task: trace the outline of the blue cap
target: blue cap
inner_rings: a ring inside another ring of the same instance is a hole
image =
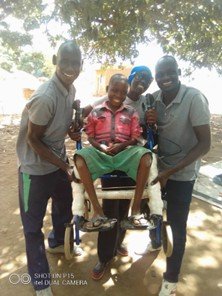
[[[136,74],[136,73],[141,72],[146,72],[151,80],[153,78],[152,75],[151,70],[146,66],[135,66],[137,67],[133,67],[130,74],[128,78],[128,82],[130,85],[132,81]]]

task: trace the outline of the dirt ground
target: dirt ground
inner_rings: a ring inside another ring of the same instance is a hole
[[[82,246],[85,253],[81,256],[67,262],[63,255],[48,255],[51,271],[54,278],[52,288],[55,296],[85,295],[89,296],[102,295],[134,296],[157,295],[161,282],[161,277],[165,267],[165,257],[163,251],[141,257],[134,254],[133,250],[139,246],[146,245],[149,234],[145,231],[132,232],[128,231],[126,240],[129,250],[129,257],[116,257],[102,280],[95,283],[90,276],[91,269],[97,261],[96,246],[96,234],[83,234],[82,239]],[[27,283],[29,279],[27,275],[24,239],[20,220],[17,193],[17,167],[15,149],[15,144],[18,132],[19,116],[1,116],[0,127],[1,140],[0,145],[0,169],[1,173],[0,184],[0,209],[2,213],[0,217],[0,296],[7,296],[15,295],[24,296],[35,295],[32,286]],[[188,224],[188,238],[186,252],[181,272],[181,277],[177,295],[202,296],[222,296],[222,236],[221,232],[222,210],[209,204],[194,198],[192,204]],[[204,158],[203,163],[211,163],[222,160],[222,115],[212,115],[212,149]],[[50,205],[49,205],[44,225],[44,231],[47,235],[51,228],[50,215]]]

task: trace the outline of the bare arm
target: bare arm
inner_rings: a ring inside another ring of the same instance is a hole
[[[202,125],[200,126],[193,127],[195,134],[197,138],[198,142],[189,152],[175,167],[166,170],[159,173],[158,175],[152,182],[153,185],[157,183],[158,181],[160,182],[162,187],[164,187],[166,183],[168,178],[173,174],[181,170],[196,160],[204,155],[209,151],[211,143],[210,125]]]
[[[65,162],[53,153],[48,146],[43,143],[42,140],[43,137],[47,127],[34,124],[30,121],[29,120],[28,126],[28,130],[27,139],[28,143],[33,150],[43,159],[44,159],[53,164],[64,171],[65,171],[68,176],[69,180],[72,181],[72,172],[70,166]]]

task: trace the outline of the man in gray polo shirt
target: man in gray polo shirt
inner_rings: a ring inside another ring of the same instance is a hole
[[[158,142],[159,172],[158,176],[154,179],[153,183],[160,182],[164,192],[163,198],[167,201],[167,220],[170,222],[173,234],[174,244],[173,255],[167,259],[166,271],[163,276],[163,280],[161,290],[158,296],[164,296],[171,295],[175,293],[185,248],[186,238],[186,226],[194,183],[197,176],[200,165],[200,158],[209,151],[211,139],[210,134],[210,114],[207,100],[203,94],[198,90],[181,84],[179,80],[179,76],[181,72],[174,57],[168,55],[163,57],[157,62],[155,78],[160,90],[154,93],[155,103],[155,110],[148,111],[147,118],[149,123],[154,123],[157,117],[158,133]]]
[[[64,142],[68,132],[72,139],[77,140],[71,132],[70,126],[72,119],[73,111],[72,106],[75,96],[75,89],[73,85],[74,80],[78,77],[81,70],[82,64],[81,52],[75,41],[66,41],[60,47],[58,51],[57,56],[53,55],[53,64],[56,65],[56,71],[53,77],[42,85],[33,95],[31,99],[26,105],[22,114],[21,124],[17,142],[17,152],[19,163],[19,196],[21,217],[25,236],[28,269],[32,283],[36,291],[36,295],[48,296],[53,294],[50,287],[50,274],[48,262],[46,256],[44,242],[44,237],[41,229],[43,225],[43,220],[46,210],[48,199],[52,197],[52,218],[53,230],[50,234],[48,241],[51,250],[61,247],[64,243],[64,235],[65,229],[64,224],[70,222],[72,218],[71,205],[72,207],[72,193],[70,181],[72,181],[72,171],[67,161],[66,152]]]

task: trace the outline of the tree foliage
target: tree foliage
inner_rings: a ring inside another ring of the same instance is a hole
[[[4,0],[0,6],[1,17],[0,18],[0,43],[6,42],[10,48],[16,47],[15,42],[9,43],[10,34],[15,32],[9,32],[8,27],[7,20],[8,16],[12,16],[22,20],[24,29],[26,34],[17,38],[16,43],[18,47],[22,44],[27,44],[31,42],[27,34],[33,29],[44,24],[51,42],[64,38],[64,33],[51,34],[47,29],[50,23],[56,22],[65,25],[66,35],[77,39],[87,55],[95,58],[100,61],[106,61],[113,63],[117,58],[133,60],[138,54],[137,47],[138,43],[143,43],[148,44],[154,37],[166,53],[170,53],[176,55],[182,59],[189,62],[198,67],[216,68],[221,74],[222,70],[222,53],[221,49],[222,39],[222,0],[216,0],[111,0],[60,0],[48,1],[38,0],[34,1],[30,0],[24,0],[16,1]],[[9,33],[8,38],[5,35],[7,31]]]
[[[17,70],[22,70],[26,72],[30,73],[37,77],[41,77],[42,76],[46,77],[50,77],[54,71],[54,67],[51,62],[52,61],[49,62],[42,53],[36,52],[30,52],[32,53],[23,54],[21,55],[20,60],[17,67],[19,69]]]

